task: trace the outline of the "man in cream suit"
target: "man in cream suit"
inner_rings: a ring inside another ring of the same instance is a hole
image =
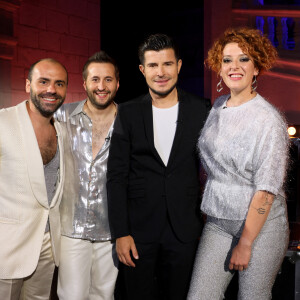
[[[30,94],[29,99],[13,107],[0,110],[0,246],[0,299],[10,300],[21,299],[49,299],[54,268],[59,263],[60,243],[60,226],[59,205],[61,198],[64,174],[63,145],[63,132],[60,126],[52,117],[53,113],[60,107],[65,99],[68,79],[66,70],[60,63],[53,59],[47,58],[39,61],[31,66],[26,83],[26,92]]]

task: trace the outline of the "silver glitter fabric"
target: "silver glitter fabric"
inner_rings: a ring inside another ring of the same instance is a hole
[[[69,135],[69,141],[66,142],[65,149],[65,182],[62,200],[60,208],[61,214],[62,234],[68,237],[86,239],[92,241],[105,241],[112,240],[108,217],[106,181],[107,162],[109,153],[110,139],[113,129],[113,123],[110,129],[103,145],[96,157],[93,160],[92,147],[92,121],[83,110],[85,100],[77,103],[64,104],[56,113],[55,117],[62,125],[66,127]]]
[[[226,102],[230,95],[220,96],[215,102],[200,136],[198,144],[203,165],[208,176],[201,207],[202,211],[208,215],[219,218],[234,220],[245,220],[250,202],[255,192],[259,190],[264,190],[276,195],[284,195],[283,184],[286,173],[289,140],[286,123],[278,111],[267,101],[257,94],[255,98],[237,107],[226,107]],[[275,206],[280,205],[278,196],[274,199]]]
[[[274,194],[275,198],[266,222],[252,245],[251,257],[248,267],[245,271],[239,271],[239,300],[264,300],[271,299],[272,286],[287,249],[289,233],[285,198],[283,186],[286,173],[289,141],[285,120],[276,109],[259,95],[244,104],[237,107],[226,107],[228,96],[222,96],[216,100],[200,136],[198,144],[202,162],[208,177],[205,189],[201,208],[208,216],[200,241],[194,266],[188,300],[213,300],[224,299],[224,293],[234,273],[228,269],[233,248],[237,245],[242,232],[250,203],[255,192],[259,190],[269,191]]]
[[[187,299],[190,300],[219,300],[224,299],[224,295],[227,287],[235,272],[229,270],[229,262],[233,248],[237,245],[238,241],[243,229],[244,221],[233,221],[208,217],[200,241],[196,256],[190,288]],[[251,259],[247,269],[243,271],[237,271],[239,276],[239,283],[238,300],[266,300],[271,299],[272,287],[287,249],[289,236],[288,225],[286,215],[286,206],[283,205],[278,208],[278,217],[274,218],[268,218],[252,247]]]

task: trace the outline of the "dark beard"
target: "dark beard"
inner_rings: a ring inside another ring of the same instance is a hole
[[[174,85],[168,90],[163,92],[159,92],[159,91],[152,89],[148,84],[149,89],[155,94],[161,97],[166,97],[168,95],[173,91],[177,84],[177,80]]]
[[[90,91],[87,91],[87,95],[89,100],[94,107],[101,110],[105,109],[111,105],[112,104],[116,94],[116,91],[113,95],[113,93],[110,93],[110,97],[106,102],[102,104],[98,103],[95,99],[94,93]]]
[[[64,100],[61,96],[55,93],[55,94],[46,93],[37,95],[31,90],[30,94],[30,98],[32,102],[36,108],[40,113],[43,117],[48,118],[52,116],[58,109],[63,104]],[[60,100],[60,101],[56,106],[54,109],[48,109],[48,110],[42,105],[40,99],[39,101],[39,97],[46,96],[48,95],[51,96],[55,96],[56,98]]]

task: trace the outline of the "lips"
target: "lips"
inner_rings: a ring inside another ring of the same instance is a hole
[[[160,80],[162,79],[158,80],[155,80],[155,83],[159,85],[166,85],[167,84],[169,80],[167,79]]]
[[[103,92],[95,91],[97,92],[93,92],[100,98],[106,98],[107,96],[108,94],[109,96],[109,92]]]
[[[47,98],[43,97],[44,100],[51,102],[53,102],[57,100],[57,98]]]
[[[59,95],[55,93],[56,94],[51,94],[47,93],[45,94],[41,94],[38,96],[44,100],[42,101],[49,102],[54,102],[62,100],[62,97]]]
[[[236,74],[230,74],[228,75],[230,79],[230,80],[234,81],[238,81],[242,79],[244,77],[242,76],[244,75],[240,74],[234,73]]]

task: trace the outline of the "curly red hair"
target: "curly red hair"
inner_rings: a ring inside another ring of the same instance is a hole
[[[253,62],[256,69],[260,72],[268,70],[273,67],[278,57],[277,51],[270,41],[267,37],[263,36],[260,30],[244,27],[240,28],[231,28],[227,29],[221,37],[216,40],[211,48],[208,52],[208,56],[205,62],[208,67],[219,74],[221,67],[224,47],[229,43],[237,43],[242,50],[245,54],[249,55]]]

